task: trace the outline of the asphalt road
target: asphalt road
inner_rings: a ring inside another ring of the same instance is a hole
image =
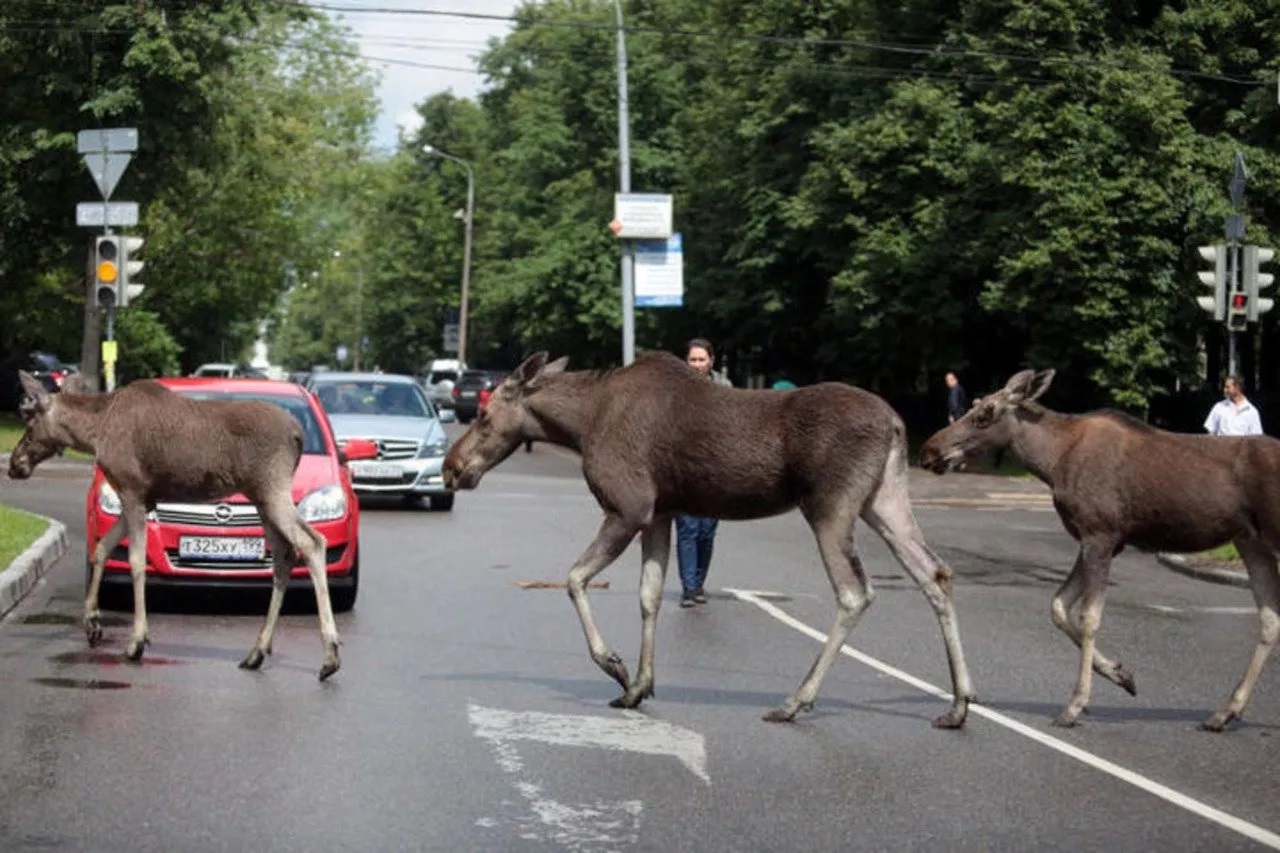
[[[872,533],[861,528],[860,546],[879,596],[850,639],[864,659],[840,658],[824,685],[816,710],[788,726],[761,722],[809,669],[834,610],[811,537],[799,516],[721,525],[706,607],[681,611],[673,560],[659,629],[656,696],[635,713],[609,709],[617,687],[590,663],[573,609],[560,589],[521,589],[517,581],[561,581],[600,518],[569,454],[541,448],[516,454],[446,514],[372,505],[363,516],[361,597],[354,612],[339,616],[344,668],[325,685],[315,680],[322,653],[314,617],[300,606],[283,620],[274,655],[257,674],[236,668],[259,626],[265,599],[228,610],[188,598],[157,601],[151,615],[152,646],[143,665],[120,663],[129,615],[112,614],[105,649],[89,652],[78,624],[83,583],[83,469],[58,467],[22,484],[0,480],[0,499],[65,521],[73,547],[0,629],[0,848],[6,851],[651,850],[1242,850],[1280,844],[1273,766],[1280,734],[1280,679],[1270,665],[1240,726],[1223,736],[1196,730],[1234,687],[1257,635],[1248,591],[1184,579],[1142,554],[1118,559],[1102,630],[1102,647],[1137,671],[1138,697],[1097,682],[1091,711],[1073,731],[1051,727],[1075,679],[1076,649],[1049,624],[1049,600],[1071,564],[1073,546],[1033,487],[913,472],[925,536],[956,570],[961,632],[982,703],[959,733],[932,730],[929,721],[948,706],[926,686],[949,687],[942,645],[932,612]],[[593,610],[606,638],[634,670],[639,638],[637,546],[602,576],[611,587],[591,593]]]

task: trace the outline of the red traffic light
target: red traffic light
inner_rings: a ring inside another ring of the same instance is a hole
[[[1247,295],[1240,293],[1232,294],[1231,301],[1231,309],[1234,311],[1243,311],[1247,309]]]

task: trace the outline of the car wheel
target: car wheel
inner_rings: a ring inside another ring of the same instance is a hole
[[[430,508],[433,510],[444,511],[448,511],[452,510],[454,503],[455,495],[451,493],[449,494],[430,497]]]
[[[330,590],[331,604],[334,612],[348,612],[354,608],[359,590],[359,557],[358,550],[350,571],[351,582],[349,586],[335,587]]]

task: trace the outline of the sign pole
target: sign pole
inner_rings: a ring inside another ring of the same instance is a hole
[[[619,184],[621,193],[628,194],[630,189],[629,128],[627,76],[627,62],[621,0],[614,0],[616,15],[618,98]],[[634,296],[633,272],[634,258],[633,246],[630,240],[622,239],[621,244],[622,329],[622,351],[623,365],[630,365],[635,359]]]

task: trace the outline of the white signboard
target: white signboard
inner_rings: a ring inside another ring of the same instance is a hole
[[[683,254],[681,234],[674,234],[669,239],[637,241],[635,245],[635,306],[640,307],[681,307],[683,302]]]
[[[636,193],[616,193],[615,198],[615,211],[614,230],[617,237],[635,239],[667,239],[673,235],[672,196],[668,194]]]
[[[85,227],[133,226],[138,224],[139,207],[136,202],[82,202],[77,204],[76,215],[76,225]]]
[[[442,348],[444,352],[457,353],[459,349],[459,324],[455,322],[453,323],[445,323],[443,327],[443,335]]]
[[[77,135],[77,151],[82,154],[94,152],[131,152],[136,151],[138,143],[138,133],[135,127],[128,128],[94,129],[80,131]]]

